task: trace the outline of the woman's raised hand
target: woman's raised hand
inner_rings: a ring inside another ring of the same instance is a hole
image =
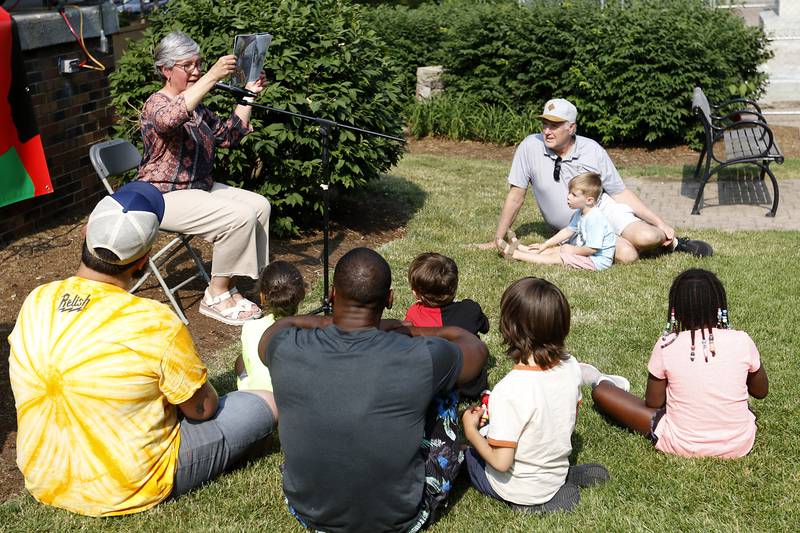
[[[233,54],[220,57],[214,65],[208,70],[208,75],[215,79],[215,81],[219,81],[229,77],[234,72],[236,65],[236,58]]]
[[[264,70],[260,74],[259,79],[248,83],[245,85],[245,89],[257,94],[263,91],[266,86],[266,76]]]

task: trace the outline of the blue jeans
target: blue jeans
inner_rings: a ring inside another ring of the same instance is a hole
[[[221,397],[217,411],[213,417],[204,421],[182,420],[180,424],[180,433],[181,439],[176,472],[171,497],[175,498],[232,469],[254,448],[265,441],[275,428],[275,417],[269,405],[257,395],[243,391],[235,391]]]

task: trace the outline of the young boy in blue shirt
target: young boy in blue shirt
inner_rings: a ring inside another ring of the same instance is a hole
[[[600,271],[610,267],[613,261],[617,236],[602,211],[596,208],[602,192],[602,184],[599,174],[588,172],[577,176],[569,182],[568,206],[575,211],[568,225],[553,236],[542,243],[523,246],[514,238],[508,243],[499,238],[497,242],[498,249],[505,258],[511,258],[538,264],[562,264],[567,267],[589,270]]]

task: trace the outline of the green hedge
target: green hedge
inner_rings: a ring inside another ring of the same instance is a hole
[[[141,144],[138,121],[143,101],[162,85],[153,72],[153,50],[161,38],[172,29],[181,29],[198,41],[208,62],[231,52],[234,34],[266,31],[274,35],[264,66],[270,83],[258,101],[274,107],[355,125],[361,128],[397,135],[401,133],[404,99],[400,90],[399,73],[387,56],[386,46],[363,17],[363,8],[341,0],[318,0],[309,3],[297,0],[172,0],[163,11],[153,14],[143,39],[131,43],[111,77],[112,98],[120,116],[116,133]],[[265,114],[255,110],[252,121],[254,130],[237,150],[218,150],[215,170],[216,178],[266,194],[276,213],[272,227],[277,233],[296,232],[301,220],[321,211],[319,188],[320,147],[318,125],[272,113]],[[389,141],[361,137],[345,130],[334,130],[331,147],[332,183],[341,188],[359,187],[388,169],[399,160],[403,147]],[[233,99],[213,92],[203,101],[222,116],[229,116],[233,108]]]
[[[610,0],[602,10],[596,0],[534,1],[521,7],[516,1],[477,3],[466,0],[450,0],[439,6],[426,6],[416,11],[403,8],[378,8],[371,13],[372,23],[387,42],[407,79],[419,65],[432,62],[444,64],[447,92],[467,95],[483,103],[522,109],[543,104],[551,96],[567,97],[579,107],[579,130],[605,143],[636,142],[692,141],[698,131],[690,107],[693,86],[701,85],[711,100],[729,98],[728,86],[752,86],[751,96],[759,96],[765,81],[757,68],[771,56],[762,30],[745,26],[743,20],[728,10],[710,8],[701,0],[626,0],[624,4]],[[418,19],[423,13],[425,20],[436,22],[436,29],[425,29]],[[414,33],[421,48],[417,58],[413,53]]]

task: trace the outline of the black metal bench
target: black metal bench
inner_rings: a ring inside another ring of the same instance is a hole
[[[691,214],[699,215],[705,186],[709,179],[725,167],[736,164],[752,164],[760,168],[760,178],[763,182],[765,174],[769,175],[773,185],[773,204],[766,216],[775,217],[779,199],[779,190],[777,181],[769,166],[772,161],[781,164],[784,160],[784,156],[775,142],[774,136],[763,115],[760,108],[754,101],[741,98],[732,99],[717,105],[711,104],[700,87],[695,87],[692,102],[692,110],[701,122],[705,132],[705,140],[695,172],[695,179],[700,178],[703,169],[700,185]],[[714,152],[714,147],[721,140],[724,145],[724,158]]]

